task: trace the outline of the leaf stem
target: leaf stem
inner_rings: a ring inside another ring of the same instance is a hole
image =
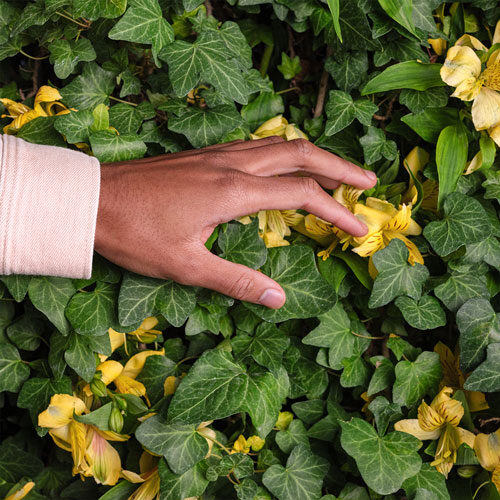
[[[260,73],[263,78],[266,76],[268,69],[270,61],[274,48],[274,44],[268,45],[266,43],[266,46],[262,55],[260,66]]]
[[[296,86],[293,87],[279,91],[274,94],[279,95],[286,93],[297,90],[300,90],[300,88]]]
[[[82,27],[87,28],[88,28],[88,25],[81,23],[77,21],[71,17],[58,11],[57,11],[54,13],[69,20]]]
[[[351,330],[351,333],[356,336],[362,338],[373,340],[382,340],[386,338],[385,336],[368,336],[360,334],[357,333]]]
[[[217,440],[207,435],[198,433],[199,434],[203,437],[207,439],[208,439],[216,444],[227,453],[231,455],[231,451],[225,446]]]
[[[110,99],[115,101],[127,104],[133,106],[138,106],[138,104],[123,100],[124,99],[120,99],[113,96],[109,96]]]
[[[481,488],[482,488],[486,485],[490,483],[489,479],[488,481],[483,482],[476,490],[472,497],[472,500],[475,500],[476,497]]]
[[[50,56],[48,55],[42,57],[38,57],[32,56],[28,54],[21,49],[19,49],[19,52],[30,59],[35,60],[43,60],[48,58]]]

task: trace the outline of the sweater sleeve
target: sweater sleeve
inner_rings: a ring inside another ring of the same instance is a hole
[[[98,160],[81,152],[58,147],[34,144],[10,135],[0,135],[0,275],[17,274],[46,275],[76,278],[90,278],[92,273],[93,250],[100,188],[100,164]]]

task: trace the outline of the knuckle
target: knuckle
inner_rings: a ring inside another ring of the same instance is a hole
[[[302,190],[306,196],[309,196],[317,194],[321,189],[321,188],[317,181],[310,177],[303,177],[299,178],[299,186],[300,184]]]
[[[210,150],[203,154],[208,164],[217,167],[223,167],[223,168],[227,167],[229,162],[228,154],[229,153],[215,150]]]
[[[243,299],[247,297],[252,291],[254,287],[253,281],[250,277],[246,275],[242,275],[235,281],[231,285],[228,291],[231,296],[237,299]]]
[[[306,159],[312,155],[314,147],[308,140],[301,138],[295,139],[289,142],[295,149],[297,156],[301,159]]]

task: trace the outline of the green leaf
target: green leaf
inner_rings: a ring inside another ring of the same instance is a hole
[[[94,62],[85,63],[82,74],[77,76],[67,85],[61,89],[61,93],[63,101],[66,105],[80,109],[92,109],[99,104],[103,103],[109,105],[109,97],[112,93],[115,87],[114,73],[104,70]]]
[[[135,433],[137,440],[148,450],[158,455],[163,455],[167,461],[171,470],[176,474],[182,474],[189,470],[191,467],[204,458],[209,449],[207,441],[202,435],[198,434],[194,425],[172,424],[166,424],[159,415],[155,415],[139,425]]]
[[[165,356],[154,355],[147,358],[143,369],[136,380],[144,384],[149,398],[152,404],[154,404],[164,396],[164,382],[167,377],[170,376],[180,375],[177,370],[177,366],[172,360]]]
[[[438,353],[433,352],[423,351],[414,362],[405,360],[400,362],[396,365],[395,372],[396,379],[393,388],[393,398],[394,402],[400,405],[409,407],[420,402],[423,397],[430,392],[434,392],[438,388],[438,384],[442,376],[442,371]]]
[[[261,124],[271,118],[285,111],[283,99],[281,95],[278,95],[273,92],[262,92],[262,93],[246,105],[242,107],[241,115],[251,130],[255,129]]]
[[[181,422],[185,424],[196,423],[203,421],[221,419],[242,411],[248,412],[256,429],[261,437],[265,437],[269,433],[276,422],[281,404],[284,397],[283,390],[288,388],[284,387],[283,374],[277,378],[268,371],[250,375],[243,365],[234,361],[230,353],[220,350],[211,350],[203,353],[186,375],[177,389],[170,404],[168,413],[169,421],[173,423]]]
[[[162,48],[174,41],[174,33],[172,27],[163,16],[160,4],[157,0],[134,0],[123,16],[113,27],[108,34],[109,38],[116,40],[122,40],[153,45],[153,54],[158,54]]]
[[[16,137],[23,139],[26,141],[36,144],[41,144],[62,147],[67,147],[63,140],[54,128],[55,116],[39,116],[22,126],[22,128],[17,132]]]
[[[54,126],[56,130],[65,136],[68,143],[87,142],[89,141],[89,135],[91,131],[91,128],[94,122],[94,118],[92,110],[84,110],[78,111],[71,111],[70,113],[58,116],[54,122]]]
[[[77,17],[82,17],[93,21],[102,18],[113,19],[123,14],[127,6],[127,0],[73,0],[73,15]]]
[[[268,249],[268,258],[261,271],[279,283],[284,290],[287,298],[285,305],[279,309],[273,310],[260,305],[244,302],[245,306],[257,315],[266,321],[279,322],[294,318],[307,318],[316,316],[330,309],[335,302],[335,291],[319,273],[316,266],[314,254],[311,248],[303,245],[285,247],[273,248]]]
[[[416,36],[415,29],[413,22],[412,11],[413,9],[412,0],[378,0],[380,5],[388,15],[411,33]]]
[[[24,382],[28,379],[30,372],[30,368],[22,360],[17,349],[8,342],[2,341],[0,344],[0,393],[3,391],[18,392]]]
[[[369,397],[389,387],[392,387],[395,378],[394,371],[394,366],[390,360],[382,356],[375,356],[370,358],[370,362],[374,365],[375,369],[372,376],[367,391]]]
[[[211,109],[205,110],[195,107],[191,107],[180,116],[170,116],[168,123],[169,129],[174,132],[180,133],[185,135],[194,147],[199,148],[213,144],[219,141],[227,134],[242,124],[242,119],[234,105],[221,105]]]
[[[282,363],[284,351],[288,348],[289,342],[289,338],[273,324],[263,323],[257,327],[254,336],[244,335],[238,335],[231,339],[231,344],[235,355],[237,359],[244,359],[248,356],[252,357],[256,362],[272,371],[278,370]]]
[[[347,127],[355,119],[355,111],[352,97],[347,93],[337,90],[332,90],[329,94],[329,99],[326,108],[326,113],[328,118],[325,127],[325,134],[328,136],[333,135]]]
[[[328,464],[325,459],[313,454],[309,448],[303,445],[298,445],[292,451],[289,456],[285,467],[275,464],[268,468],[264,474],[262,480],[267,489],[279,500],[318,500],[321,496],[322,481],[328,470]]]
[[[34,276],[31,280],[28,289],[28,295],[34,306],[46,316],[56,327],[62,334],[69,334],[70,326],[65,316],[65,309],[70,299],[76,291],[70,279],[58,277],[44,277]]]
[[[143,117],[141,113],[136,107],[123,103],[119,103],[109,108],[109,124],[113,127],[117,129],[120,134],[136,134],[138,131],[143,121]]]
[[[218,244],[223,253],[221,256],[229,261],[247,266],[253,269],[258,269],[264,264],[267,258],[267,252],[265,244],[262,238],[260,238],[258,230],[258,220],[256,217],[250,224],[230,223],[226,227],[226,229],[220,232],[218,239]]]
[[[338,38],[341,42],[343,41],[339,19],[340,17],[340,9],[339,0],[327,0],[327,2],[331,15],[334,28]]]
[[[325,64],[325,68],[332,76],[337,86],[344,92],[350,92],[360,85],[360,76],[365,75],[368,71],[368,59],[366,51],[356,51],[339,54],[340,59],[339,63],[332,58],[328,59]]]
[[[419,263],[412,265],[408,263],[408,250],[403,242],[397,238],[390,241],[387,247],[377,252],[373,255],[373,262],[376,268],[379,272],[375,280],[368,305],[371,308],[380,307],[390,302],[395,298],[402,295],[406,295],[416,300],[419,299],[422,293],[422,288],[429,275],[427,268]]]
[[[446,315],[439,303],[435,298],[429,295],[425,295],[418,300],[418,301],[408,297],[400,297],[396,299],[395,303],[402,313],[406,321],[412,326],[420,330],[427,330],[437,328],[446,324]]]
[[[103,282],[98,282],[94,290],[90,292],[79,292],[73,295],[68,304],[65,311],[66,316],[77,333],[97,335],[105,333],[111,324],[115,323],[115,312],[118,295],[118,291],[116,285]]]
[[[49,45],[50,57],[50,61],[54,66],[54,71],[57,77],[61,79],[67,78],[74,70],[80,61],[89,62],[95,60],[96,56],[95,51],[89,39],[81,38],[76,41],[70,41],[63,39],[57,39]]]
[[[10,275],[6,276],[0,276],[0,280],[5,284],[10,293],[17,302],[23,301],[26,295],[32,276],[28,275]]]
[[[468,141],[465,127],[462,124],[449,126],[443,129],[439,136],[436,148],[436,162],[438,174],[439,186],[438,208],[442,209],[442,204],[447,195],[455,191],[460,177],[464,172],[467,160],[468,146]]]
[[[363,148],[365,161],[369,166],[379,160],[383,157],[389,160],[394,160],[397,155],[397,147],[395,142],[391,140],[387,140],[383,130],[375,127],[369,126],[366,135],[362,136],[359,140]]]
[[[177,500],[195,496],[196,497],[202,495],[209,481],[205,477],[205,472],[207,468],[205,462],[200,462],[190,469],[182,474],[178,475],[174,474],[169,468],[163,458],[158,465],[158,471],[160,479],[160,500]]]
[[[486,360],[477,367],[470,375],[467,379],[464,385],[464,389],[472,391],[491,392],[500,391],[500,372],[498,369],[500,361],[500,343],[495,343],[487,346],[487,351]]]
[[[92,379],[96,370],[96,359],[93,351],[88,342],[87,337],[85,337],[73,332],[69,338],[68,342],[68,346],[64,354],[64,358],[67,364],[83,379],[89,383]]]
[[[416,114],[424,112],[427,108],[442,108],[448,104],[448,96],[444,88],[439,87],[435,87],[424,91],[420,91],[408,89],[403,89],[399,96],[399,102],[409,108],[411,112]]]
[[[344,387],[350,387],[365,386],[368,380],[369,374],[369,369],[366,363],[362,357],[358,355],[355,355],[350,357],[344,357],[341,362],[344,368],[340,379],[340,384]]]
[[[375,50],[380,48],[380,43],[372,38],[371,29],[366,16],[359,6],[357,0],[343,0],[339,2],[340,4],[340,11],[339,16],[340,30],[342,34],[344,46],[352,50]],[[333,43],[337,36],[333,20],[326,30],[325,39]]]
[[[12,343],[21,350],[35,351],[40,345],[44,325],[42,320],[30,309],[25,312],[22,316],[8,326],[6,330],[8,336]]]
[[[234,55],[228,49],[224,40],[216,30],[207,30],[202,33],[194,43],[178,40],[168,46],[159,56],[169,64],[169,77],[175,93],[179,97],[184,96],[201,81],[209,83],[225,96],[241,104],[246,104],[248,100],[248,90],[240,68],[235,62]]]
[[[295,56],[294,58],[290,58],[286,53],[287,52],[282,52],[282,61],[281,65],[277,65],[277,69],[282,73],[285,79],[290,80],[294,78],[297,74],[301,72],[302,69],[299,56]]]
[[[460,365],[462,370],[469,371],[484,360],[487,346],[492,342],[500,342],[500,324],[490,301],[485,298],[473,298],[463,304],[457,312],[456,321],[458,327],[461,333],[460,338]]]
[[[35,478],[44,468],[44,463],[31,452],[29,453],[20,448],[12,442],[3,442],[0,446],[0,476],[2,480],[14,483],[18,481],[23,477]]]
[[[472,298],[479,297],[489,298],[489,293],[486,284],[486,278],[479,273],[475,273],[471,268],[471,271],[466,273],[453,273],[448,280],[434,289],[435,294],[445,305],[450,311],[455,311],[467,301]]]
[[[373,413],[378,433],[381,437],[385,434],[390,423],[400,420],[403,416],[401,412],[401,408],[398,404],[390,403],[384,396],[378,396],[368,405],[368,409]]]
[[[307,432],[305,427],[301,420],[294,419],[287,428],[286,430],[282,430],[277,433],[275,439],[276,439],[276,443],[284,453],[289,454],[296,445],[303,445],[309,448],[309,440],[307,436]]]
[[[413,61],[407,61],[392,65],[387,68],[381,73],[368,82],[362,91],[362,95],[364,95],[398,89],[410,89],[424,91],[432,87],[444,86],[445,84],[442,80],[440,74],[441,64],[434,63],[432,64]]]
[[[118,299],[118,316],[120,324],[127,326],[140,322],[145,318],[154,314],[158,311],[162,313],[173,326],[181,326],[192,312],[196,304],[196,298],[194,288],[178,284],[170,280],[163,280],[151,278],[128,272],[124,277],[121,286]]]
[[[419,473],[403,482],[403,488],[408,496],[412,498],[419,488],[424,488],[434,494],[438,500],[451,500],[446,485],[446,478],[434,467],[427,463],[423,463]]]
[[[402,117],[401,121],[406,124],[421,137],[428,142],[433,143],[437,142],[441,132],[445,127],[458,124],[459,120],[458,110],[453,108],[427,108],[424,112],[417,114],[409,114]]]
[[[482,184],[482,188],[484,186],[485,190],[484,199],[494,199],[500,202],[500,171],[488,171],[484,174],[486,175],[486,180]]]
[[[466,254],[464,258],[467,262],[474,263],[485,262],[491,266],[496,268],[500,268],[500,241],[493,235],[476,243],[470,244],[466,246]]]
[[[476,243],[488,237],[491,233],[491,227],[484,209],[478,201],[463,194],[456,192],[448,195],[445,200],[443,205],[444,217],[442,220],[429,223],[425,228],[423,233],[438,255],[443,256],[448,255],[459,248],[463,245]]]
[[[14,37],[32,26],[39,26],[45,24],[49,18],[49,14],[44,8],[43,2],[31,2],[26,4],[21,14],[17,16],[16,21],[10,33],[10,38]]]
[[[392,432],[382,437],[378,436],[372,426],[367,422],[358,418],[354,418],[348,422],[339,422],[342,428],[341,445],[348,454],[353,457],[364,480],[371,489],[380,494],[385,495],[393,493],[400,489],[404,481],[418,473],[421,467],[421,459],[417,452],[421,445],[420,441],[409,434],[401,432]]]
[[[100,162],[113,162],[129,160],[143,157],[147,148],[144,142],[135,135],[130,135],[122,134],[118,135],[114,132],[106,130],[100,130],[90,134],[90,142],[94,155],[98,158]]]
[[[299,401],[292,404],[292,411],[296,414],[299,419],[308,424],[312,424],[316,422],[323,416],[325,403],[323,400],[319,399],[309,399],[311,400]]]

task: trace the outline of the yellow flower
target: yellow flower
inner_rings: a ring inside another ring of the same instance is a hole
[[[439,393],[429,405],[423,401],[418,409],[418,419],[406,419],[395,423],[395,430],[408,433],[421,440],[438,440],[435,459],[431,464],[440,472],[447,477],[456,460],[457,449],[464,442],[472,448],[474,444],[474,434],[458,426],[464,414],[464,409],[460,401],[454,400],[450,397],[453,391],[452,387],[443,387]]]
[[[234,443],[232,448],[231,453],[248,453],[250,450],[250,446],[243,435],[244,434],[240,434]]]
[[[459,355],[454,355],[450,348],[441,342],[439,342],[434,346],[434,350],[439,356],[443,374],[443,378],[440,384],[440,388],[447,386],[455,390],[463,390],[470,410],[472,412],[482,411],[489,408],[483,393],[475,391],[468,391],[463,389],[464,382],[467,378],[460,369],[459,362]]]
[[[305,134],[293,124],[289,124],[287,120],[280,114],[266,121],[255,130],[253,134],[250,134],[251,139],[259,139],[274,136],[278,136],[288,140],[300,138],[308,139],[307,135]]]
[[[279,412],[279,415],[276,423],[275,426],[278,430],[286,430],[294,418],[292,413],[288,411],[284,411],[286,412]]]
[[[87,469],[88,465],[85,458],[86,446],[86,425],[75,420],[73,415],[80,415],[88,411],[83,401],[76,397],[65,394],[57,394],[52,396],[48,408],[38,415],[38,425],[41,427],[49,428],[49,433],[57,446],[67,451],[72,453],[74,465],[73,470],[73,475]]]
[[[6,98],[0,98],[0,102],[7,108],[8,114],[1,115],[2,118],[9,117],[13,119],[11,123],[5,126],[3,130],[5,134],[14,134],[24,125],[35,118],[43,116],[52,116],[66,114],[70,112],[68,108],[63,104],[58,102],[62,97],[57,89],[46,85],[39,88],[34,101],[34,108],[32,109],[25,105]]]
[[[265,440],[255,435],[251,435],[247,440],[247,444],[251,447],[252,451],[257,452],[261,450],[264,446],[265,444]]]
[[[473,447],[479,462],[484,469],[492,472],[492,482],[496,487],[500,494],[500,428],[498,430],[490,434],[479,433],[475,438]]]
[[[158,458],[153,456],[147,452],[143,452],[139,461],[140,474],[125,470],[122,471],[122,476],[128,481],[134,483],[142,483],[140,487],[126,500],[155,500],[159,499],[160,481],[157,464]]]
[[[32,489],[35,485],[35,483],[31,481],[25,484],[19,489],[18,489],[12,493],[8,494],[8,496],[6,496],[4,500],[20,500],[24,498]]]
[[[494,51],[489,57],[486,64],[486,68],[482,70],[481,60],[476,54],[475,50],[483,52],[487,50],[481,42],[471,35],[463,35],[447,53],[446,59],[441,69],[441,77],[444,82],[456,88],[452,96],[465,101],[474,101],[472,107],[472,119],[476,130],[489,130],[490,134],[497,144],[500,144],[499,137],[500,131],[495,128],[500,125],[500,94],[496,91],[500,91],[500,50]]]

